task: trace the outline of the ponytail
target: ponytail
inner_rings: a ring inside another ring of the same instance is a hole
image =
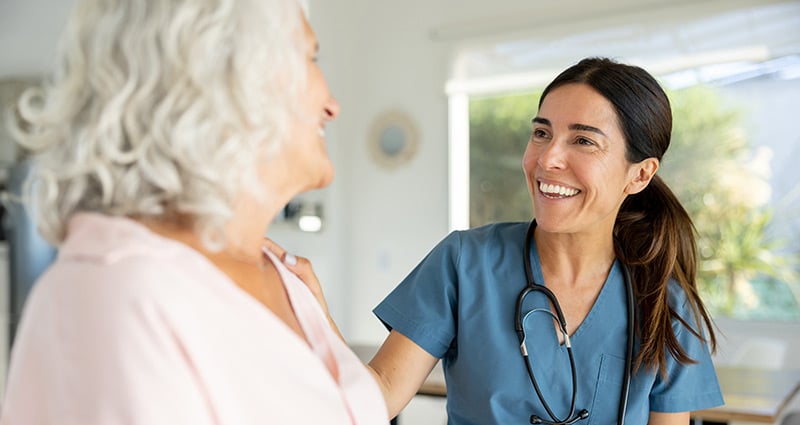
[[[694,363],[680,343],[672,326],[674,320],[704,342],[704,326],[713,352],[717,346],[710,317],[699,296],[696,283],[697,262],[694,226],[686,211],[666,184],[656,175],[644,190],[625,199],[618,214],[614,231],[618,251],[616,256],[630,268],[635,298],[639,307],[637,330],[641,343],[636,362],[637,368],[643,365],[666,373],[667,352],[681,364]],[[637,163],[647,158],[661,159],[669,147],[672,129],[672,115],[668,97],[654,77],[642,68],[618,63],[608,58],[586,58],[561,73],[545,88],[539,102],[540,107],[549,92],[560,86],[573,83],[586,84],[599,93],[614,106],[626,143],[626,158],[629,163]],[[687,296],[689,317],[681,317],[669,305],[668,288],[670,279],[676,280]]]
[[[639,193],[626,198],[617,217],[614,231],[618,249],[617,256],[629,267],[639,312],[637,331],[641,343],[636,362],[636,368],[644,365],[665,374],[667,350],[679,363],[686,364],[695,362],[680,345],[671,321],[676,320],[697,338],[705,341],[703,327],[707,331],[712,352],[716,349],[716,340],[711,319],[699,296],[696,283],[697,259],[694,226],[688,214],[677,198],[662,179],[656,174],[645,189]],[[687,295],[689,310],[693,320],[687,320],[676,313],[668,303],[668,282],[673,278]]]

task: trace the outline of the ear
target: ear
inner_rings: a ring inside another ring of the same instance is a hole
[[[652,158],[647,158],[636,164],[632,164],[630,169],[631,179],[625,189],[626,194],[635,194],[640,192],[645,189],[659,168],[660,164],[659,160],[651,157]]]

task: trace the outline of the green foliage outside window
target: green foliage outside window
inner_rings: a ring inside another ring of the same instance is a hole
[[[705,301],[713,312],[737,318],[800,320],[800,285],[798,273],[800,254],[786,249],[784,240],[770,232],[770,224],[776,211],[769,203],[769,153],[763,150],[753,151],[740,124],[743,111],[724,106],[712,88],[698,86],[670,93],[673,110],[673,138],[659,173],[679,197],[694,221],[698,234],[699,267],[698,284]],[[532,207],[521,164],[531,127],[531,118],[536,115],[539,93],[526,93],[499,97],[473,98],[470,102],[470,226],[475,227],[489,222],[527,220],[532,217]]]
[[[532,218],[532,206],[522,168],[522,157],[530,136],[532,119],[536,113],[540,93],[527,93],[500,97],[472,98],[469,106],[470,158],[470,226],[474,227],[491,222],[504,221],[523,221]]]

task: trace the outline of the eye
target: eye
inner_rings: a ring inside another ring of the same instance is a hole
[[[583,137],[579,137],[576,139],[576,143],[581,145],[590,146],[594,146],[595,144],[593,141],[587,138]]]
[[[548,134],[544,129],[540,128],[534,128],[532,131],[532,138],[547,138]]]

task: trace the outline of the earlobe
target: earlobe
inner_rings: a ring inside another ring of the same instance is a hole
[[[627,194],[635,194],[640,192],[646,188],[659,168],[660,162],[655,158],[647,158],[638,163],[633,165],[635,174],[627,187]]]

